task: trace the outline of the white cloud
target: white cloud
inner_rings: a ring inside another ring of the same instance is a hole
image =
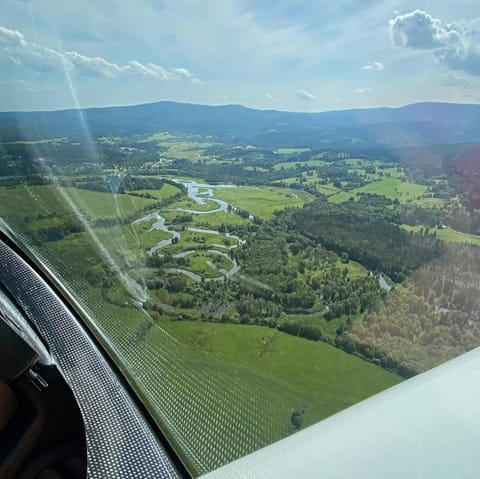
[[[304,101],[312,101],[316,100],[316,96],[309,92],[304,90],[298,90],[296,93],[297,98],[298,98]]]
[[[355,92],[359,94],[367,95],[371,95],[372,93],[372,89],[367,87],[365,88],[359,88],[355,89]]]
[[[446,24],[423,11],[419,10],[402,15],[397,16],[393,19],[389,21],[391,36],[394,44],[398,47],[408,47],[418,49],[431,49],[441,47],[458,37],[458,33],[455,29],[454,24]]]
[[[23,34],[15,30],[0,27],[0,55],[4,55],[17,65],[39,71],[73,72],[83,76],[91,76],[113,78],[127,74],[159,80],[187,80],[194,84],[201,85],[202,81],[197,78],[186,68],[167,68],[151,63],[143,64],[137,61],[133,60],[122,66],[99,57],[89,57],[74,51],[60,52],[26,40]]]
[[[278,101],[275,97],[270,94],[266,93],[268,94],[265,94],[265,98],[270,102],[273,103],[277,103]],[[298,92],[297,93],[298,95]]]
[[[98,76],[102,77],[113,78],[122,72],[122,68],[114,63],[108,62],[100,57],[88,57],[75,52],[65,52],[64,56],[73,66],[80,75],[87,76]]]
[[[462,70],[472,75],[480,75],[480,25],[478,21],[469,23],[457,22],[449,24],[442,21],[421,10],[416,10],[406,14],[397,16],[389,21],[391,37],[394,45],[400,48],[406,48],[428,50],[432,51],[436,58],[442,63],[454,70]]]
[[[375,60],[372,64],[368,64],[362,67],[361,69],[367,71],[381,71],[385,69],[383,63],[376,61]]]

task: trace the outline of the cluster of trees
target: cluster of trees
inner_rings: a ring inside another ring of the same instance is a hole
[[[241,295],[236,304],[236,308],[240,316],[265,318],[266,317],[278,318],[282,311],[281,306],[271,301],[266,300],[263,298],[257,298],[250,294],[246,295]]]
[[[367,274],[363,277],[351,279],[347,266],[341,267],[342,261],[341,257],[302,235],[300,231],[286,231],[283,221],[277,218],[276,222],[267,223],[249,235],[246,245],[238,252],[239,260],[245,274],[257,280],[253,294],[269,300],[281,305],[286,312],[310,313],[315,304],[323,306],[325,317],[331,319],[347,314],[354,314],[364,311],[383,297],[384,293],[380,287],[376,278]],[[347,255],[343,254],[344,262],[348,261]]]
[[[182,186],[165,179],[155,178],[140,176],[134,176],[128,175],[122,178],[103,176],[97,176],[81,177],[77,179],[73,178],[68,180],[68,186],[72,186],[85,189],[102,192],[106,192],[110,193],[112,190],[112,183],[116,183],[114,188],[116,193],[131,193],[137,190],[160,190],[165,183],[174,184],[177,188]]]
[[[50,226],[30,230],[31,238],[38,244],[42,244],[46,242],[60,240],[69,235],[81,232],[85,229],[82,224],[74,215],[67,215],[60,224],[54,224]]]

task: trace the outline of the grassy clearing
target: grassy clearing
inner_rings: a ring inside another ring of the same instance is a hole
[[[369,272],[368,271],[363,265],[352,260],[349,260],[349,262],[345,264],[340,262],[340,261],[337,262],[337,266],[342,269],[346,267],[348,270],[348,276],[352,279],[356,279],[367,276]]]
[[[189,264],[187,269],[207,278],[212,277],[218,277],[222,275],[223,271],[227,271],[232,268],[232,263],[225,257],[206,252],[197,252],[188,256]]]
[[[160,142],[168,140],[169,140],[175,137],[166,132],[160,132],[155,134],[154,134],[140,140],[139,139],[139,143],[154,142]]]
[[[438,238],[442,239],[444,241],[452,243],[466,243],[474,245],[480,245],[480,236],[461,232],[448,228],[430,228],[430,231],[434,230]],[[402,228],[408,231],[413,231],[417,232],[425,227],[419,226],[401,225],[401,229]]]
[[[340,191],[337,187],[333,186],[333,184],[328,184],[326,185],[317,185],[316,189],[321,193],[327,196],[337,195]]]
[[[193,161],[198,161],[203,154],[204,154],[206,149],[210,147],[215,145],[215,143],[201,142],[184,142],[181,141],[172,143],[171,142],[163,143],[160,145],[169,149],[165,152],[160,155],[174,159],[187,159]]]
[[[336,203],[342,203],[351,199],[355,199],[356,195],[350,191],[340,191],[340,192],[334,195],[329,196],[329,201]]]
[[[248,211],[255,216],[267,219],[271,218],[274,212],[289,207],[301,206],[312,199],[311,195],[302,191],[293,190],[286,188],[258,187],[238,187],[236,188],[215,188],[215,193],[222,199],[230,203],[234,206]]]
[[[165,183],[160,190],[136,190],[132,193],[137,193],[150,195],[158,199],[168,199],[177,194],[181,191],[180,188],[175,186],[168,183]]]

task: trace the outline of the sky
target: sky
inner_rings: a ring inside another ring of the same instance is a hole
[[[0,110],[46,110],[81,107],[136,104],[165,100],[205,104],[241,104],[252,108],[309,111],[401,105],[423,101],[480,103],[480,2],[476,0],[401,0],[308,0],[302,1],[280,0],[67,0],[0,0]]]

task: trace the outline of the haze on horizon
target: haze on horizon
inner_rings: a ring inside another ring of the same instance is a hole
[[[164,100],[204,104],[241,104],[252,108],[309,111],[401,105],[423,101],[480,103],[480,3],[464,0],[455,2],[422,0],[376,2],[372,0],[307,1],[271,0],[259,3],[252,0],[162,1],[143,0],[119,3],[112,0],[57,2],[53,0],[2,0],[0,6],[0,110],[29,110],[135,104]]]

